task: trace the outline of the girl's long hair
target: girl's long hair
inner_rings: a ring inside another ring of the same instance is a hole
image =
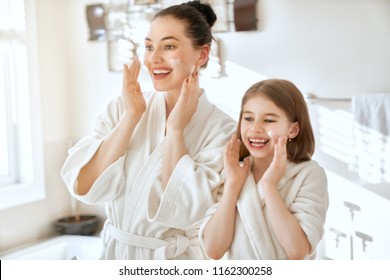
[[[278,107],[283,110],[291,122],[298,122],[300,130],[296,137],[287,142],[287,148],[288,160],[298,163],[304,161],[310,160],[315,150],[315,142],[313,130],[311,124],[307,105],[302,94],[296,86],[292,82],[281,79],[267,79],[254,84],[247,90],[242,99],[239,119],[237,131],[237,136],[242,142],[241,133],[241,125],[244,106],[250,98],[257,96],[263,96],[269,99]],[[240,153],[240,161],[249,156],[249,152],[242,143]]]

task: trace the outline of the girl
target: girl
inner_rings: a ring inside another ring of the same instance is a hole
[[[223,167],[223,147],[234,132],[236,122],[209,102],[204,91],[198,86],[198,71],[207,65],[212,39],[211,28],[217,18],[211,7],[196,1],[186,3],[169,7],[157,13],[152,21],[149,32],[146,37],[144,63],[150,74],[156,92],[142,93],[137,81],[141,65],[135,58],[129,66],[124,65],[122,95],[111,102],[105,113],[100,116],[93,133],[78,142],[70,151],[61,173],[71,194],[87,204],[106,203],[107,220],[103,230],[104,246],[102,259],[205,259],[206,255],[200,245],[198,235],[200,223],[206,211],[215,201],[218,189],[224,181],[220,173]]]
[[[315,249],[323,234],[323,226],[328,205],[326,177],[324,171],[311,157],[314,151],[314,137],[305,100],[299,90],[290,81],[275,79],[268,79],[255,84],[249,88],[243,97],[239,122],[237,132],[226,145],[224,161],[226,176],[223,195],[219,203],[210,208],[208,216],[204,222],[200,233],[208,255],[214,259],[219,259],[227,252],[226,259],[311,259],[315,257]]]

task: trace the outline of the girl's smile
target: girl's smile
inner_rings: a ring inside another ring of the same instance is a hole
[[[248,100],[244,106],[241,122],[241,137],[243,143],[254,158],[272,158],[274,153],[274,146],[280,136],[287,136],[291,135],[292,127],[295,125],[289,121],[284,111],[278,107],[269,99],[263,96],[254,96]]]

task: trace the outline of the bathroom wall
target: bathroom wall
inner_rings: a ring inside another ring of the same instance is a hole
[[[368,92],[390,90],[390,35],[390,0],[258,0],[259,32],[248,32],[215,34],[222,39],[223,52],[225,59],[248,68],[269,77],[283,77],[292,80],[305,92],[310,91],[323,96],[348,96],[361,91]],[[69,141],[76,141],[91,130],[96,116],[103,111],[108,101],[120,94],[121,73],[108,72],[106,46],[105,42],[88,42],[88,32],[85,17],[85,5],[94,2],[89,0],[36,0],[38,27],[39,60],[43,137],[45,157],[46,189],[47,196],[45,200],[18,207],[0,211],[0,252],[54,234],[52,223],[58,218],[71,213],[70,198],[60,177],[60,171],[66,156]],[[239,88],[246,88],[252,80],[244,81],[244,76],[235,74],[228,77],[230,83],[240,84]],[[104,216],[103,206],[97,207],[81,205],[81,209],[84,213],[91,212]],[[225,94],[243,94],[232,91]]]
[[[217,35],[223,40],[225,58],[239,64],[270,77],[281,77],[289,79],[296,83],[303,92],[314,92],[320,96],[333,97],[343,96],[348,97],[358,93],[366,93],[390,90],[390,51],[390,0],[384,0],[283,0],[259,0],[258,12],[260,32],[241,32]]]

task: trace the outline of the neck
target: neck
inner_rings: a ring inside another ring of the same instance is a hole
[[[171,112],[176,104],[178,100],[180,95],[180,90],[179,92],[173,91],[169,91],[164,93],[164,97],[166,106],[166,118],[168,118]]]
[[[254,177],[255,182],[258,183],[266,171],[269,167],[272,161],[272,158],[270,161],[267,159],[257,159],[255,158],[252,166],[251,171]]]

